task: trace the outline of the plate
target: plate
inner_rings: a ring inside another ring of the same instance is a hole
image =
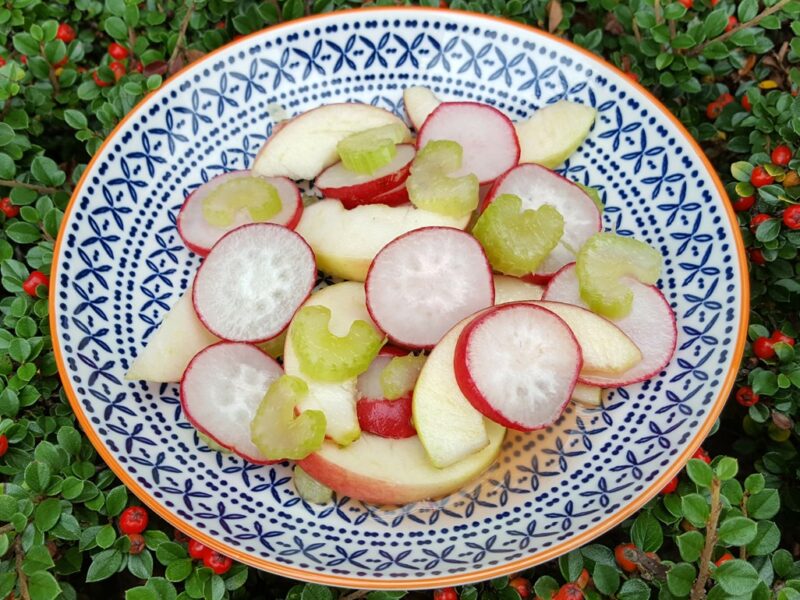
[[[744,345],[748,292],[744,253],[733,213],[707,159],[674,117],[648,93],[617,70],[582,49],[529,27],[479,15],[445,10],[392,8],[341,12],[287,23],[243,38],[195,62],[138,105],[110,135],[85,172],[68,206],[55,252],[51,301],[51,323],[59,370],[72,406],[99,453],[124,483],[155,512],[191,536],[241,562],[291,578],[357,588],[429,588],[478,581],[530,567],[588,542],[638,509],[677,473],[712,427],[732,387]],[[192,278],[200,259],[185,248],[174,227],[178,210],[186,194],[218,173],[249,167],[274,125],[277,105],[289,116],[331,102],[360,101],[403,114],[402,88],[416,84],[429,86],[444,99],[486,101],[518,120],[562,98],[593,105],[600,113],[590,137],[559,171],[600,191],[606,203],[604,228],[645,240],[665,254],[662,289],[678,316],[678,354],[660,377],[607,394],[602,409],[570,408],[554,427],[534,434],[509,433],[499,460],[478,480],[448,498],[391,509],[339,498],[327,506],[307,505],[294,493],[290,465],[258,466],[209,450],[181,414],[177,386],[125,381],[122,375]]]

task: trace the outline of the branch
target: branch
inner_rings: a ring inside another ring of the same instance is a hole
[[[740,508],[742,512],[742,516],[748,517],[747,506],[747,501],[750,496],[749,492],[745,491],[743,495],[742,499],[740,503]],[[747,551],[746,546],[741,546],[739,550],[739,557],[742,561],[747,559]]]
[[[188,3],[186,12],[181,22],[178,35],[175,46],[167,64],[167,73],[171,73],[172,68],[180,53],[183,49],[183,44],[190,19],[195,7],[193,0]]]
[[[64,191],[60,189],[52,187],[16,181],[17,180],[0,180],[0,187],[8,187],[10,188],[19,187],[36,191],[43,194],[52,194]]]
[[[22,600],[31,600],[30,593],[29,595],[27,577],[23,570],[22,565],[23,567],[24,554],[21,543],[21,538],[17,537],[14,544],[15,555],[16,557],[15,562],[15,566],[19,584],[21,596]]]
[[[740,24],[729,31],[725,32],[713,39],[705,42],[688,53],[688,56],[695,56],[701,54],[706,47],[717,42],[724,42],[741,30],[755,26],[766,17],[780,10],[792,0],[781,0],[774,5],[767,8],[749,21]]]
[[[714,549],[717,539],[717,527],[721,511],[720,493],[721,483],[719,479],[713,478],[711,485],[710,513],[706,526],[706,535],[705,544],[700,559],[700,570],[697,578],[692,588],[690,598],[692,600],[703,600],[706,596],[705,588],[709,575],[709,567]]]
[[[3,535],[9,532],[14,531],[15,528],[14,528],[13,524],[9,523],[0,528],[0,535]]]
[[[367,595],[368,591],[363,590],[359,590],[346,595],[340,597],[339,600],[356,600],[361,598]]]

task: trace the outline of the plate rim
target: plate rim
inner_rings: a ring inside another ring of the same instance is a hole
[[[49,322],[54,355],[62,385],[83,431],[105,463],[128,489],[151,510],[173,526],[207,546],[247,565],[295,580],[346,588],[397,590],[429,589],[468,584],[518,572],[553,559],[586,544],[616,526],[641,508],[678,474],[706,438],[717,420],[734,385],[744,351],[750,308],[750,289],[745,249],[735,212],[729,202],[724,202],[724,212],[734,232],[733,238],[740,271],[739,285],[741,292],[739,325],[731,365],[720,386],[718,395],[710,406],[706,418],[694,436],[667,471],[653,481],[624,507],[604,520],[556,545],[520,559],[482,569],[435,577],[397,580],[352,577],[311,571],[252,556],[212,537],[184,521],[147,492],[124,468],[107,448],[85,413],[73,388],[60,346],[56,313],[58,278],[58,263],[69,217],[96,162],[130,119],[166,90],[165,85],[146,95],[121,119],[94,154],[73,191],[64,213],[54,248],[49,285]],[[666,108],[652,93],[613,64],[570,41],[538,28],[499,17],[475,12],[429,7],[402,6],[355,8],[308,16],[279,24],[247,34],[212,51],[196,61],[184,67],[163,83],[174,81],[214,59],[217,55],[264,33],[320,20],[369,12],[396,15],[413,13],[444,14],[450,16],[455,13],[471,18],[513,27],[563,46],[622,77],[668,119],[698,156],[720,196],[727,200],[728,195],[715,169],[699,144],[675,115]]]

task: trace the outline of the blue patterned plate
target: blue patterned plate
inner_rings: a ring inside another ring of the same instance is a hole
[[[284,24],[237,41],[193,64],[142,102],[116,129],[90,164],[69,205],[57,246],[51,297],[52,330],[60,372],[72,405],[89,437],[111,468],[152,509],[188,534],[240,561],[290,577],[340,586],[409,589],[459,584],[510,573],[554,557],[591,540],[632,513],[672,478],[710,430],[731,388],[743,347],[748,294],[743,248],[721,185],[690,135],[648,94],[618,71],[577,47],[519,24],[461,12],[417,9],[376,9],[332,14]],[[415,84],[429,85],[441,98],[486,101],[518,119],[562,97],[595,106],[600,114],[591,136],[560,170],[577,181],[600,189],[606,203],[605,228],[636,236],[658,247],[666,257],[662,288],[678,316],[678,354],[661,377],[608,394],[601,409],[570,408],[554,428],[528,435],[510,432],[498,462],[478,480],[450,498],[393,509],[379,508],[341,497],[324,507],[307,505],[294,493],[289,465],[258,466],[212,451],[200,441],[181,413],[177,386],[124,381],[123,373],[192,278],[200,260],[183,246],[174,223],[185,194],[219,173],[248,167],[274,126],[268,114],[276,103],[293,115],[327,102],[362,101],[403,114],[402,88]]]

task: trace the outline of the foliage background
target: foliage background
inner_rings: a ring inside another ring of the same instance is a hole
[[[185,541],[151,514],[144,553],[131,556],[129,539],[119,533],[117,517],[126,506],[137,503],[104,465],[79,429],[59,383],[48,330],[47,288],[40,285],[33,298],[21,286],[33,270],[49,274],[54,240],[71,190],[89,158],[116,123],[149,91],[186,63],[240,35],[308,14],[362,5],[348,0],[144,0],[3,0],[0,5],[0,193],[11,200],[0,215],[0,430],[11,446],[0,459],[0,598],[40,600],[107,597],[140,600],[187,598],[284,598],[308,600],[368,596],[363,592],[302,585],[238,565],[220,577],[188,558]],[[800,24],[799,0],[470,0],[453,0],[450,7],[499,15],[555,32],[610,60],[659,96],[701,143],[723,178],[739,216],[751,260],[752,300],[750,340],[781,330],[794,338],[800,329],[800,231],[784,213],[800,198],[797,151],[800,141]],[[564,582],[592,580],[581,593],[590,598],[777,598],[787,600],[800,597],[798,529],[800,501],[797,412],[800,405],[800,365],[790,344],[776,344],[773,359],[758,359],[748,346],[737,386],[751,385],[761,401],[747,408],[730,401],[715,433],[705,444],[714,462],[691,461],[675,492],[655,498],[635,517],[590,546],[523,574],[540,598],[568,598]],[[526,587],[505,578],[458,590],[459,597],[516,600]],[[614,558],[612,547],[633,540],[634,571],[625,572]],[[113,40],[129,48],[129,55],[112,69],[107,47]],[[788,144],[793,153],[788,165],[771,164],[770,152],[779,144]],[[764,166],[772,181],[756,189],[749,183],[754,166]],[[737,557],[718,568],[712,562],[727,551]],[[386,600],[404,595],[373,592],[370,600]],[[70,24],[77,36],[59,34],[58,24]],[[749,222],[755,214],[767,214],[752,231]]]

